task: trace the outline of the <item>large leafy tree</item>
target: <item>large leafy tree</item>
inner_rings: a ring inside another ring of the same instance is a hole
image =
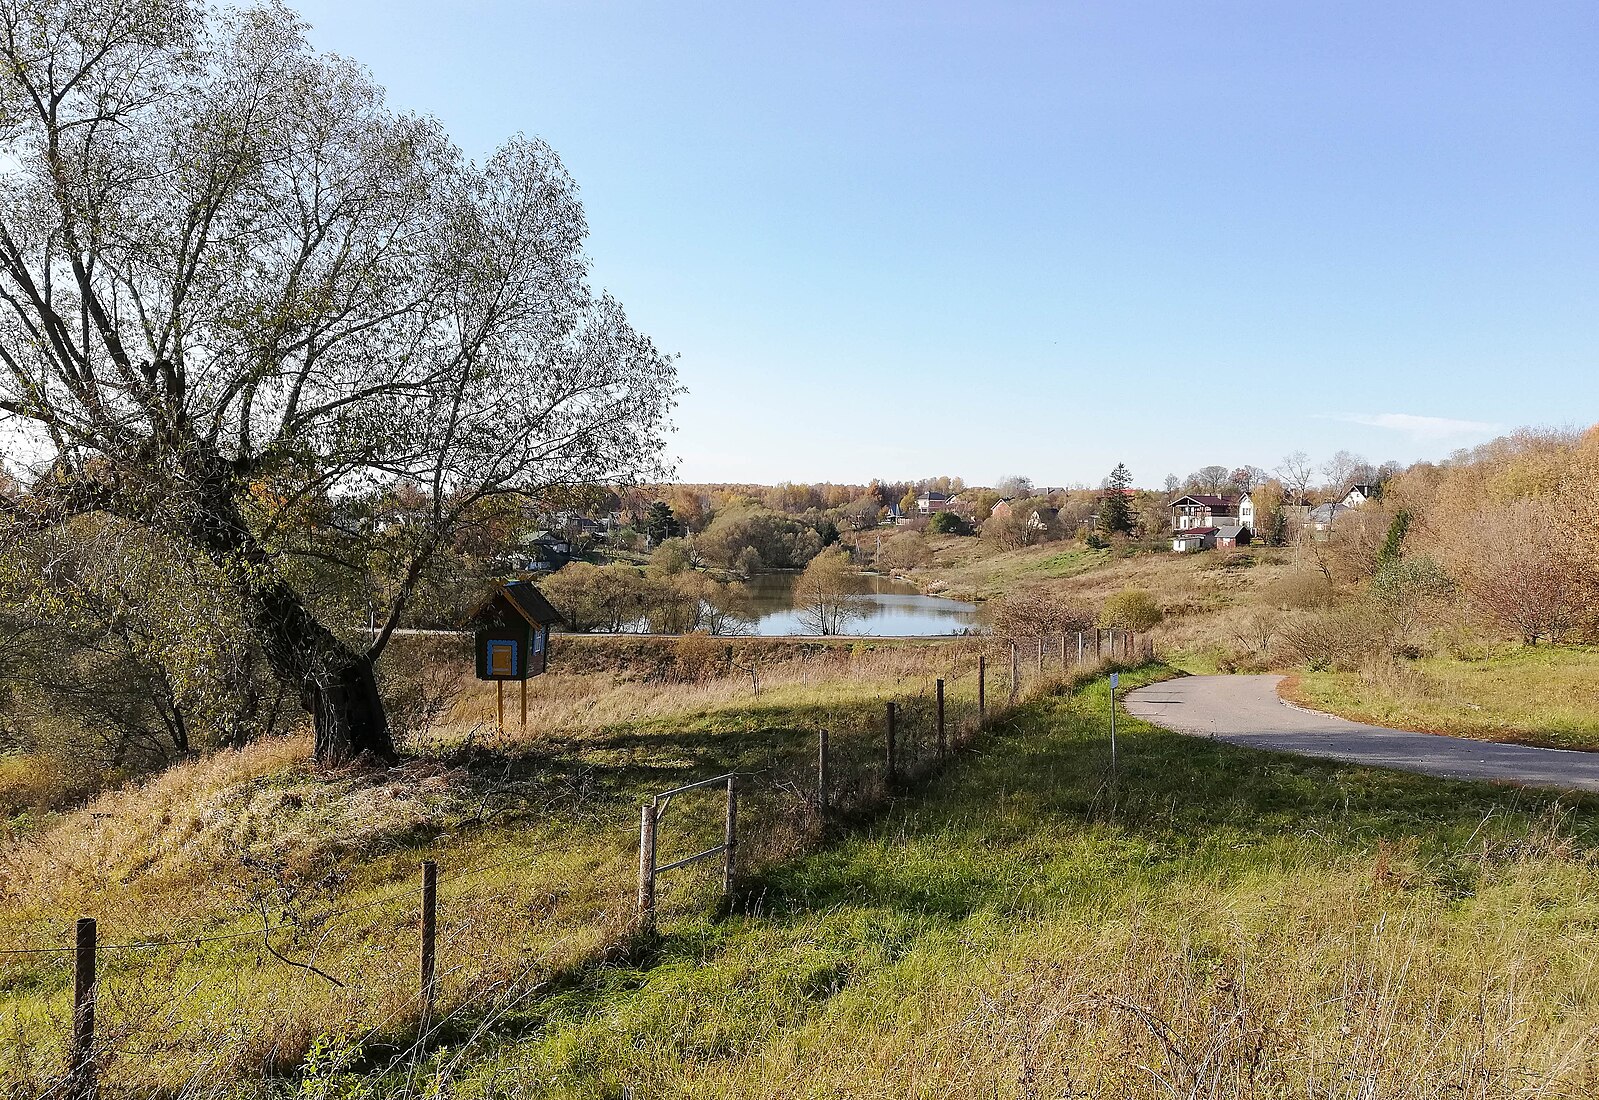
[[[517,137],[480,164],[468,161],[431,120],[393,111],[369,75],[349,61],[310,50],[300,21],[275,4],[222,14],[194,0],[0,0],[0,405],[13,459],[31,470],[25,493],[0,505],[18,538],[94,514],[147,528],[210,569],[274,671],[312,714],[321,759],[394,752],[373,669],[433,559],[465,521],[495,498],[653,474],[676,384],[671,362],[630,326],[619,303],[589,289],[581,246],[587,229],[574,185],[546,144]],[[294,564],[309,559],[361,571],[378,544],[387,570],[375,636],[355,645],[307,599]],[[408,503],[400,522],[377,522],[357,502],[402,494]]]

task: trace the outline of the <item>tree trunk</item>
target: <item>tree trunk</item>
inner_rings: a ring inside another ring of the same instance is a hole
[[[314,722],[316,760],[337,765],[364,756],[387,762],[397,757],[371,660],[342,642],[308,610],[299,594],[279,574],[272,560],[249,530],[231,494],[232,477],[217,460],[202,481],[205,490],[190,518],[190,535],[224,573],[276,676],[299,694],[301,703]]]
[[[265,584],[250,583],[241,594],[249,620],[260,636],[266,656],[276,674],[299,692],[302,705],[314,721],[316,758],[321,762],[342,763],[363,755],[389,762],[397,756],[370,659],[344,644],[306,609],[298,593],[272,571]]]

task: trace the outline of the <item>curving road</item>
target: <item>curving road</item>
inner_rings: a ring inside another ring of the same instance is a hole
[[[1277,685],[1282,677],[1272,675],[1183,677],[1138,689],[1125,696],[1125,708],[1130,714],[1174,731],[1205,736],[1255,748],[1314,756],[1451,778],[1489,780],[1599,792],[1599,753],[1495,743],[1367,725],[1286,705],[1277,697]]]

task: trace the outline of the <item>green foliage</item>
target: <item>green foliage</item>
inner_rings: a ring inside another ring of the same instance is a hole
[[[684,572],[693,567],[693,555],[689,543],[681,537],[672,537],[660,542],[650,556],[648,570],[652,576],[669,576]]]
[[[657,500],[650,505],[647,511],[643,527],[644,533],[651,546],[656,546],[668,539],[682,533],[682,526],[677,520],[670,506],[663,501]]]
[[[1146,590],[1130,588],[1109,596],[1103,604],[1099,618],[1100,624],[1107,628],[1139,632],[1149,630],[1163,620],[1163,610],[1153,594]]]
[[[753,573],[762,569],[788,569],[804,567],[826,544],[823,535],[812,524],[757,506],[744,506],[729,509],[717,514],[706,530],[697,537],[696,544],[705,560],[720,566]],[[836,540],[836,527],[829,531]]]
[[[1377,571],[1370,582],[1370,592],[1378,607],[1386,611],[1399,612],[1411,608],[1424,601],[1446,599],[1454,591],[1454,583],[1446,571],[1430,557],[1418,556],[1410,558],[1389,559]]]
[[[947,511],[938,511],[933,514],[929,521],[927,530],[931,533],[964,536],[973,535],[973,528],[964,518],[955,513]]]
[[[1404,541],[1412,521],[1412,513],[1406,509],[1400,509],[1393,518],[1384,541],[1378,553],[1377,561],[1379,569],[1400,559],[1403,553]]]

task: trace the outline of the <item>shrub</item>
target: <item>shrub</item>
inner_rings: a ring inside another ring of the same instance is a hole
[[[723,674],[729,670],[729,648],[726,643],[718,640],[705,631],[695,631],[679,637],[673,645],[673,666],[678,679],[684,681],[699,681]]]
[[[966,520],[957,514],[946,511],[934,512],[928,524],[928,531],[935,534],[943,534],[968,536],[973,533],[972,527]]]
[[[1286,575],[1264,587],[1262,594],[1263,602],[1283,610],[1296,610],[1328,607],[1333,603],[1336,591],[1332,583],[1320,572],[1309,569],[1300,569]]]
[[[1093,628],[1095,619],[1091,609],[1079,603],[1058,597],[1047,589],[1034,587],[1010,593],[992,605],[992,625],[997,634],[1012,637],[1035,637],[1048,634],[1072,633]]]
[[[1148,630],[1161,622],[1164,616],[1160,604],[1150,592],[1140,589],[1126,589],[1107,598],[1099,616],[1100,625],[1109,628],[1139,632]]]
[[[662,541],[650,555],[648,569],[651,576],[670,576],[684,572],[693,567],[693,558],[690,545],[683,537],[671,537]]]
[[[1382,620],[1363,604],[1326,611],[1299,611],[1285,616],[1277,629],[1283,651],[1293,662],[1303,664],[1315,671],[1354,671],[1374,654],[1388,652],[1389,638]]]
[[[926,564],[931,560],[932,554],[924,538],[919,533],[908,531],[895,536],[884,543],[880,557],[880,564],[892,569],[909,569]]]

